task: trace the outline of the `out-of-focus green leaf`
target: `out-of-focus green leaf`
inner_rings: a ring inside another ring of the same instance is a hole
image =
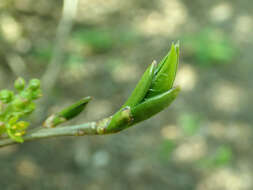
[[[231,160],[233,155],[232,152],[231,148],[227,146],[222,146],[218,148],[215,154],[213,161],[215,166],[222,166],[229,163]]]
[[[232,44],[230,39],[225,34],[221,32],[211,28],[207,28],[193,35],[185,37],[185,40],[184,45],[191,53],[197,60],[198,63],[202,65],[219,64],[223,64],[230,63],[233,59],[236,53],[236,49],[234,45]]]
[[[41,47],[42,46],[34,48],[32,52],[31,53],[32,56],[36,58],[40,61],[47,63],[49,62],[52,56],[53,48],[54,47],[48,46],[43,46]]]
[[[188,113],[184,113],[184,115],[183,113],[179,119],[179,124],[182,128],[185,134],[190,135],[194,135],[199,131],[200,127],[200,119],[196,114]]]
[[[73,33],[72,38],[73,42],[83,44],[81,45],[87,46],[93,51],[96,53],[103,53],[108,51],[112,49],[112,48],[119,47],[123,45],[126,45],[138,39],[138,34],[128,29],[128,30],[119,29],[105,28],[99,28],[101,29],[93,28],[88,28],[86,29],[78,30],[74,32]]]
[[[88,30],[81,30],[74,32],[73,36],[73,40],[79,43],[85,44],[90,46],[94,51],[99,52],[103,52],[107,50],[112,48],[114,39],[113,34],[107,31],[103,30],[90,29]]]
[[[204,158],[199,161],[198,165],[203,168],[214,168],[221,167],[228,164],[232,161],[233,155],[233,153],[230,147],[222,145],[223,146],[218,147],[216,151],[211,155],[208,157]]]
[[[176,145],[173,141],[169,140],[164,140],[160,146],[159,155],[160,156],[162,160],[167,161],[168,161],[172,153],[176,146]]]

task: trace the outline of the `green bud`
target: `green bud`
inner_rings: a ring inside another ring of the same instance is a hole
[[[27,115],[31,113],[35,110],[36,106],[34,102],[30,102],[28,105],[27,104],[23,110],[23,112],[26,116]]]
[[[27,99],[19,97],[17,97],[17,99],[16,97],[12,103],[13,106],[18,109],[24,109],[29,102]]]
[[[17,79],[16,80],[14,84],[14,86],[18,91],[22,91],[25,87],[26,83],[24,79],[20,77]]]
[[[52,115],[47,118],[43,125],[45,127],[50,127],[48,128],[54,127],[66,121],[70,120],[75,117],[79,115],[85,108],[87,104],[88,104],[91,99],[91,97],[86,97],[84,98],[72,105],[64,109],[60,112]]]
[[[25,99],[32,100],[32,96],[33,92],[31,89],[26,89],[22,91],[21,91],[19,95],[23,98]]]
[[[129,127],[139,122],[147,119],[151,117],[166,108],[177,96],[179,91],[180,91],[179,87],[172,88],[175,78],[177,69],[179,53],[179,46],[177,43],[175,46],[173,43],[170,51],[157,66],[155,62],[152,63],[145,72],[131,95],[121,109],[113,115],[109,124],[105,131],[109,133],[116,132]]]
[[[13,99],[14,93],[12,91],[8,90],[1,90],[0,93],[0,100],[4,103],[8,103],[12,101]]]
[[[105,130],[108,132],[115,132],[119,131],[123,127],[127,125],[128,125],[131,120],[130,112],[130,108],[138,104],[143,100],[147,93],[151,85],[153,79],[156,66],[157,66],[155,61],[153,61],[153,62],[146,70],[139,81],[134,90],[128,99],[118,112],[113,115],[109,125],[107,129]]]
[[[29,89],[36,90],[40,88],[40,80],[38,79],[31,79],[29,82],[29,86],[28,84]]]
[[[41,96],[42,98],[42,94],[41,89],[31,90],[33,89],[25,89],[24,91],[20,92],[20,93],[19,95],[23,98],[30,100],[35,100],[40,98]]]
[[[66,122],[67,120],[63,117],[60,116],[56,114],[54,114],[50,115],[45,121],[44,120],[43,127],[49,128],[52,128],[56,127],[56,126],[61,124],[62,123]]]
[[[74,104],[64,109],[60,112],[56,115],[58,115],[65,118],[67,120],[69,120],[75,117],[81,113],[84,109],[91,99],[91,97],[87,96],[89,97],[86,97],[82,99]]]

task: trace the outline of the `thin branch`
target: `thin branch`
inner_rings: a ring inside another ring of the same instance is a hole
[[[106,126],[102,126],[101,123],[95,122],[89,122],[91,123],[87,123],[79,125],[68,126],[53,128],[40,128],[35,131],[32,131],[27,134],[23,136],[23,138],[25,142],[30,141],[49,138],[55,137],[66,136],[78,136],[91,135],[102,134],[100,133],[99,133],[98,129]],[[9,145],[16,144],[18,143],[9,138],[3,138],[5,139],[0,139],[0,147],[3,147]]]
[[[78,0],[64,0],[62,15],[62,17],[59,23],[57,30],[56,39],[54,48],[53,52],[53,56],[45,73],[43,77],[42,78],[43,90],[45,94],[48,94],[54,86],[56,82],[56,80],[60,71],[60,67],[63,60],[64,50],[63,48],[70,34],[72,28],[73,22],[73,20],[76,14],[77,10]]]
[[[114,126],[118,126],[118,128],[111,130],[109,127],[112,120],[112,117],[105,118],[96,122],[91,122],[78,125],[69,126],[57,127],[53,128],[39,127],[35,128],[27,133],[26,135],[22,136],[22,138],[24,142],[48,138],[66,136],[75,136],[96,135],[102,135],[116,133],[128,128],[129,121],[133,121],[132,120],[129,107],[127,108],[122,111],[114,121]],[[7,137],[2,137],[0,140],[0,147],[2,147],[19,143]],[[123,124],[126,127],[122,127]]]

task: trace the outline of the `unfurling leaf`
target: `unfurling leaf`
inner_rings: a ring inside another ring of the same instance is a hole
[[[122,107],[123,108],[127,106],[128,106],[132,107],[136,105],[142,101],[146,95],[146,94],[150,88],[154,75],[156,66],[156,61],[153,61],[153,62],[147,69],[138,83],[131,95],[126,102]]]
[[[162,60],[158,65],[154,62],[150,65],[141,78],[131,95],[121,109],[113,115],[109,124],[106,130],[109,133],[116,132],[129,127],[139,122],[147,119],[151,117],[164,109],[172,103],[172,102],[177,96],[180,90],[179,86],[172,89],[175,78],[179,60],[179,44],[172,44],[171,50],[169,52]]]
[[[175,78],[179,60],[179,46],[177,43],[176,45],[172,44],[171,49],[167,56],[160,62],[155,72],[156,73],[149,92],[146,97],[147,98],[155,96],[159,94],[167,91],[172,88]]]
[[[180,91],[180,89],[179,87],[175,87],[163,93],[148,99],[142,103],[134,107],[133,108],[131,111],[133,119],[133,123],[131,124],[135,124],[139,122],[147,119],[158,113],[170,105],[172,102],[177,96]]]

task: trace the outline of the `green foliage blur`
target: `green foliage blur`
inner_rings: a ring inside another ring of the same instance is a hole
[[[213,154],[208,157],[206,157],[200,160],[199,161],[197,164],[199,167],[207,169],[213,169],[226,166],[227,165],[231,164],[232,159],[233,157],[233,153],[230,146],[220,145],[222,146],[217,147],[217,148],[213,153]]]
[[[190,136],[193,135],[197,134],[199,131],[201,127],[201,121],[199,116],[195,114],[191,113],[185,113],[181,115],[179,119],[179,126],[181,126],[185,134]]]
[[[235,57],[236,49],[232,42],[231,41],[228,36],[226,36],[223,32],[213,28],[206,28],[201,30],[197,33],[192,35],[189,35],[184,37],[185,47],[189,50],[191,55],[196,58],[198,64],[205,66],[208,66],[214,64],[226,64],[231,63],[234,57]]]
[[[77,29],[72,32],[69,41],[69,43],[65,49],[66,52],[65,57],[65,61],[62,65],[73,65],[77,63],[82,64],[87,59],[85,58],[91,55],[95,55],[104,54],[115,50],[121,48],[127,48],[128,46],[138,42],[140,39],[140,35],[136,32],[132,30],[126,30],[114,28],[91,28],[84,29]],[[34,48],[31,52],[32,57],[39,61],[37,63],[48,64],[52,56],[52,52],[53,48],[52,44],[44,44],[43,46],[39,46]]]

